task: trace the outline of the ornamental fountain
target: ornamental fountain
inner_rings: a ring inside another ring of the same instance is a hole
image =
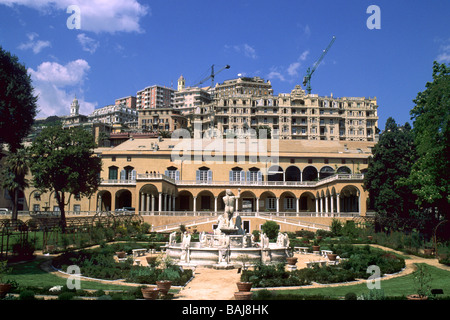
[[[229,188],[223,198],[225,206],[224,214],[218,217],[218,225],[212,234],[203,232],[199,235],[199,242],[191,242],[191,237],[186,231],[182,236],[181,243],[176,242],[176,232],[171,233],[169,239],[166,252],[168,256],[181,266],[191,267],[200,266],[207,266],[217,268],[229,268],[240,267],[245,259],[245,264],[254,264],[260,262],[267,264],[286,262],[286,258],[291,256],[289,249],[289,240],[287,234],[279,233],[276,243],[269,243],[269,240],[265,233],[261,234],[260,241],[254,242],[254,236],[245,232],[242,228],[242,221],[238,212],[234,216],[236,199],[240,198],[240,188],[237,196],[233,196]]]

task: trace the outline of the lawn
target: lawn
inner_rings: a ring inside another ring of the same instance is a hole
[[[43,261],[36,260],[28,262],[14,265],[12,269],[12,273],[4,277],[7,279],[16,281],[20,287],[38,287],[59,286],[63,286],[67,284],[67,279],[46,272],[40,268],[40,264]],[[81,281],[81,290],[128,290],[132,287],[128,286],[112,285],[89,281]]]
[[[361,284],[342,286],[304,289],[286,290],[276,290],[277,295],[319,295],[328,296],[334,298],[339,298],[344,297],[347,293],[352,292],[359,296],[363,293],[367,293],[369,290],[366,283]],[[383,291],[386,297],[400,297],[415,293],[415,286],[412,274],[398,277],[392,279],[382,280],[380,284]],[[443,289],[444,295],[441,297],[450,297],[450,271],[443,270],[432,266],[426,265],[428,271],[429,271],[432,278],[431,289]]]

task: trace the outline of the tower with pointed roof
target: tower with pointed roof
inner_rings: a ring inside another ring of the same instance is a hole
[[[76,96],[75,96],[72,102],[70,110],[70,116],[75,116],[79,115],[79,104],[77,99]]]

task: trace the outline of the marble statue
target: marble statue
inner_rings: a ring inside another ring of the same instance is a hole
[[[227,188],[226,193],[226,194],[223,198],[223,199],[225,206],[224,214],[225,216],[225,226],[229,228],[233,227],[232,226],[232,219],[235,209],[236,200],[240,198],[240,189],[238,189],[238,194],[237,196],[233,196],[231,190]]]

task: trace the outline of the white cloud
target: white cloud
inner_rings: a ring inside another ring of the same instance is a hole
[[[143,17],[151,14],[150,8],[146,5],[142,5],[136,0],[40,0],[0,0],[0,3],[8,6],[21,5],[35,9],[45,14],[49,14],[56,11],[60,11],[69,18],[71,16],[65,12],[70,5],[76,5],[80,8],[81,24],[81,30],[90,31],[97,33],[106,32],[110,33],[121,32],[143,32],[139,22]]]
[[[442,63],[450,63],[450,44],[445,44],[447,45],[442,45],[440,48],[440,52],[436,59],[437,62]]]
[[[299,58],[300,61],[305,61],[309,53],[309,50],[305,50],[301,55]]]
[[[28,41],[19,45],[18,49],[25,50],[32,49],[32,51],[36,54],[37,54],[47,47],[50,47],[51,45],[50,41],[44,41],[35,39],[39,37],[40,36],[36,33],[28,33],[27,35]]]
[[[99,42],[87,36],[83,33],[77,35],[77,39],[81,45],[83,50],[88,52],[92,54],[95,53],[95,52],[99,46]]]
[[[297,60],[289,64],[288,68],[282,67],[272,67],[270,72],[267,76],[268,79],[278,79],[281,81],[290,81],[288,82],[296,81],[299,75],[299,71],[302,65],[302,62],[306,60],[309,53],[309,50],[304,50]]]
[[[293,62],[295,63],[291,63],[287,69],[287,71],[288,75],[293,76],[297,76],[298,74],[298,69],[300,68],[301,64],[300,62]]]
[[[87,77],[87,73],[91,67],[85,60],[79,59],[63,65],[55,62],[44,62],[38,66],[36,70],[29,68],[28,71],[30,73],[35,89],[35,93],[38,94],[38,101],[37,103],[39,108],[38,117],[47,117],[53,115],[68,115],[70,111],[70,105],[76,93],[80,104],[80,114],[90,114],[95,108],[97,103],[88,102],[83,99],[83,84]]]
[[[256,53],[256,51],[253,47],[246,43],[245,44],[237,45],[225,45],[226,50],[227,49],[231,49],[236,52],[244,54],[247,57],[252,59],[256,59],[258,57]]]

